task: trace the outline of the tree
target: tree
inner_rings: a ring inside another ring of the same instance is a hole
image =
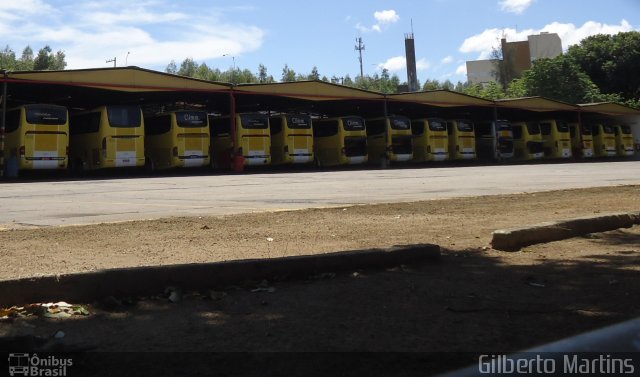
[[[318,69],[315,65],[312,69],[311,73],[308,76],[308,80],[320,80],[320,76],[318,70]]]
[[[51,70],[63,70],[66,68],[67,64],[65,59],[66,55],[63,51],[59,50],[59,52],[58,50],[53,58],[52,63],[50,67]]]
[[[40,49],[36,57],[33,62],[33,70],[47,70],[52,64],[52,49],[47,45],[41,49]]]
[[[258,76],[258,80],[260,83],[264,83],[268,82],[268,78],[267,69],[263,64],[259,64],[258,70],[259,70]]]
[[[423,86],[423,90],[427,91],[430,90],[437,90],[441,89],[441,86],[438,80],[437,79],[431,80],[432,79],[427,79],[424,84]]]
[[[492,60],[494,67],[493,75],[497,82],[502,86],[503,90],[506,90],[510,82],[517,78],[517,75],[514,67],[513,60],[513,54],[505,54],[501,47],[500,49],[493,48],[491,54]]]
[[[197,64],[191,57],[187,58],[181,63],[180,68],[177,73],[178,74],[183,76],[192,77],[195,75],[198,66]]]
[[[177,74],[178,69],[175,61],[173,60],[172,59],[165,69],[165,72],[173,74]]]
[[[602,94],[599,89],[571,58],[565,55],[561,55],[553,59],[539,59],[533,62],[533,68],[524,72],[521,81],[516,82],[511,90],[516,91],[521,95],[532,96],[543,96],[552,99],[576,104],[579,103],[596,102],[610,99],[611,97]]]
[[[569,48],[567,54],[589,77],[600,89],[603,93],[612,94],[619,94],[624,100],[636,99],[640,98],[640,76],[637,71],[640,66],[640,32],[632,31],[609,35],[596,35],[585,38],[580,43]]]
[[[296,81],[296,72],[293,70],[289,68],[287,64],[286,63],[282,71],[282,76],[281,81],[284,82],[291,82]]]
[[[34,62],[33,51],[30,46],[26,46],[23,50],[21,57],[18,61],[16,65],[16,69],[19,70],[32,70],[34,65]]]
[[[12,70],[16,68],[16,56],[14,51],[7,45],[0,53],[0,69]]]

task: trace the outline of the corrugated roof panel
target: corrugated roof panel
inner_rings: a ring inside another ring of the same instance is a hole
[[[320,81],[297,81],[295,82],[269,83],[267,84],[241,84],[235,87],[235,91],[242,93],[250,93],[266,95],[271,95],[295,98],[316,101],[348,99],[380,100],[385,98],[383,94]]]
[[[229,90],[232,84],[217,83],[180,76],[133,67],[124,68],[110,68],[56,71],[33,71],[11,72],[8,78],[23,81],[47,84],[58,84],[89,87],[131,92],[168,91],[176,90],[199,91],[220,91]]]
[[[494,105],[493,101],[461,93],[444,90],[437,90],[433,91],[428,91],[408,93],[393,94],[388,96],[390,100],[402,102],[409,102],[418,103],[442,107],[484,106],[492,106]]]
[[[556,111],[578,111],[579,109],[577,106],[562,102],[542,97],[527,97],[525,98],[508,99],[496,100],[495,102],[498,107],[518,109],[541,112]]]

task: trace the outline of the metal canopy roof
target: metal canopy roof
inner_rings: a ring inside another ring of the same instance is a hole
[[[494,101],[496,105],[500,108],[520,109],[538,112],[563,111],[579,111],[579,108],[575,105],[546,98],[537,96],[538,97],[530,97],[510,99],[503,99]]]
[[[442,107],[454,107],[477,106],[492,106],[494,105],[493,101],[488,100],[481,98],[460,93],[444,90],[436,90],[432,91],[428,91],[408,93],[392,94],[386,97],[389,99],[395,101],[417,103]]]
[[[313,101],[323,101],[347,99],[354,100],[382,100],[385,98],[383,94],[376,92],[359,89],[326,82],[317,80],[311,81],[304,81],[258,84],[243,84],[237,85],[234,89],[235,93],[256,94],[287,97]]]
[[[18,83],[57,84],[69,86],[77,86],[131,92],[168,91],[203,91],[212,92],[229,90],[231,84],[213,82],[154,71],[131,66],[131,67],[52,71],[17,71],[8,73],[9,82]]]
[[[640,110],[638,110],[628,106],[612,102],[602,102],[604,103],[599,103],[579,104],[578,106],[585,112],[597,113],[605,115],[616,116],[621,116],[631,115],[640,116]]]

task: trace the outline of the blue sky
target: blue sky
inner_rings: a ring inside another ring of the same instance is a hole
[[[113,66],[105,61],[116,57],[118,66],[131,65],[163,71],[172,59],[179,64],[187,57],[224,70],[233,66],[257,72],[259,64],[264,64],[270,74],[279,79],[285,63],[296,72],[308,74],[316,65],[321,75],[356,77],[359,73],[358,55],[354,49],[357,37],[362,37],[365,45],[363,63],[365,74],[379,73],[385,67],[405,81],[404,34],[414,31],[418,64],[418,77],[422,83],[427,79],[466,81],[465,61],[489,57],[492,47],[498,47],[500,36],[505,35],[509,41],[526,40],[527,35],[545,31],[559,33],[564,49],[590,35],[601,33],[614,34],[621,31],[640,30],[640,0],[404,0],[334,1],[307,2],[288,0],[195,1],[157,0],[70,1],[64,0],[0,0],[0,44],[9,46],[19,55],[27,44],[36,51],[48,43],[54,50],[65,50],[69,69]]]

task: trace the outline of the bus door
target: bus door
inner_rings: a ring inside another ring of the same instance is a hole
[[[207,113],[201,111],[175,111],[176,127],[174,131],[175,137],[175,148],[174,156],[180,160],[183,167],[199,167],[209,165],[209,160],[210,138]]]
[[[271,161],[270,150],[271,146],[269,126],[269,117],[264,114],[255,113],[251,114],[237,114],[237,128],[238,146],[241,150],[244,157],[244,166],[257,165],[268,165]]]

